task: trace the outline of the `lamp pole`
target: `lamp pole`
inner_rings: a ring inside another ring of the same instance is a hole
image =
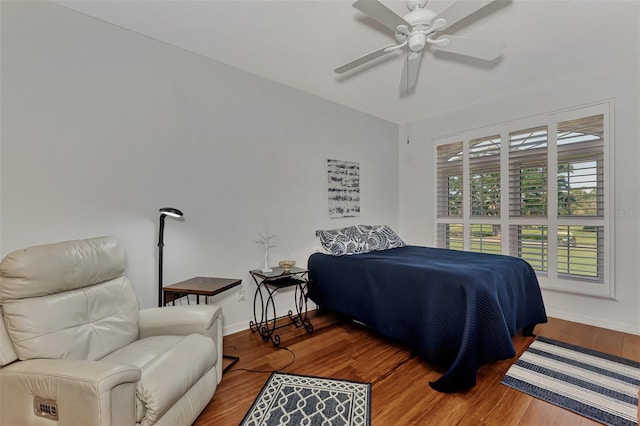
[[[166,216],[177,218],[183,217],[183,213],[179,210],[174,208],[166,207],[159,209],[160,214],[159,223],[159,235],[158,242],[159,254],[158,259],[159,259],[158,282],[158,307],[163,306],[163,299],[162,295],[163,291],[163,251],[164,243],[163,239],[164,229],[165,220]]]

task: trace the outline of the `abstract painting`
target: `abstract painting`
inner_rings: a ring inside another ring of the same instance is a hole
[[[328,205],[330,218],[353,217],[359,216],[360,212],[359,170],[359,163],[329,159],[327,160],[328,172]]]

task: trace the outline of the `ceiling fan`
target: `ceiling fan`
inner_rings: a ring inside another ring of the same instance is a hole
[[[358,58],[336,68],[334,72],[340,74],[394,51],[407,47],[407,55],[401,80],[400,89],[406,91],[415,87],[423,49],[427,46],[431,46],[437,50],[458,54],[489,61],[494,60],[502,54],[505,45],[497,43],[449,35],[440,36],[440,32],[496,0],[459,0],[454,3],[438,14],[426,8],[427,0],[406,0],[406,4],[410,12],[402,17],[377,0],[357,0],[352,6],[394,31],[398,43],[386,46]]]

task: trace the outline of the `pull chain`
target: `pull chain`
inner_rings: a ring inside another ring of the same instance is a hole
[[[409,131],[409,125],[410,127],[409,118],[409,46],[406,47],[407,52],[405,61],[405,78],[406,86],[405,90],[406,102],[406,128],[407,136],[406,145],[410,144]]]

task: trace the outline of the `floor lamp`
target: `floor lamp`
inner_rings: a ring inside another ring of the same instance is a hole
[[[163,253],[164,241],[163,243],[164,225],[165,217],[167,216],[175,218],[179,218],[183,217],[183,213],[179,210],[174,208],[166,207],[159,209],[160,214],[159,223],[159,237],[158,241],[159,253],[159,262],[158,285],[158,307],[163,306]]]

